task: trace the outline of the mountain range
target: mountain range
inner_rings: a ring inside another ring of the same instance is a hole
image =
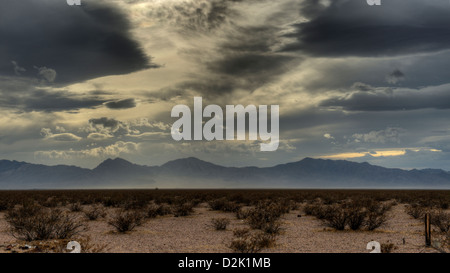
[[[108,159],[92,169],[63,165],[51,166],[6,160],[0,160],[0,189],[60,189],[107,188],[262,188],[373,188],[450,189],[450,172],[439,169],[406,170],[376,166],[366,163],[359,163],[342,160],[330,160],[306,158],[300,161],[263,168],[253,167],[225,167],[191,157],[170,161],[160,166],[147,166],[134,164],[121,158]]]

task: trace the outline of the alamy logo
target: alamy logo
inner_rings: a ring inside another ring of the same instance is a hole
[[[376,5],[381,5],[381,0],[366,0],[367,4],[371,6]]]
[[[81,5],[81,0],[66,0],[67,4],[71,6],[76,5],[78,6]]]
[[[224,132],[225,134],[225,140],[246,140],[246,114],[248,114],[248,140],[258,140],[258,134],[261,141],[269,141],[269,143],[260,143],[260,151],[274,151],[278,149],[279,143],[279,105],[271,105],[270,110],[270,133],[268,130],[268,109],[267,105],[260,105],[257,111],[256,105],[249,105],[245,107],[241,105],[226,105],[226,112],[225,117],[221,107],[217,105],[208,105],[203,109],[201,97],[194,97],[194,111],[192,120],[191,118],[191,111],[189,107],[185,105],[177,105],[172,108],[171,117],[179,117],[179,119],[173,123],[171,131],[172,138],[177,141],[184,140],[192,140],[192,128],[191,123],[193,119],[193,140],[205,140],[209,141],[216,140],[224,140]],[[203,117],[211,118],[203,124]],[[237,130],[235,133],[235,116],[237,124]]]

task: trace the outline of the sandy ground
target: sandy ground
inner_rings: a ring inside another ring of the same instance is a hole
[[[167,216],[150,219],[133,231],[125,234],[121,234],[114,232],[112,227],[108,225],[105,219],[101,219],[94,221],[87,221],[89,228],[84,234],[90,236],[91,243],[106,246],[103,252],[128,253],[140,252],[149,253],[168,253],[179,252],[184,253],[233,252],[228,246],[233,237],[232,229],[248,227],[245,221],[236,219],[234,213],[211,211],[205,203],[196,207],[193,215],[185,217],[179,217]],[[390,220],[383,226],[375,231],[337,231],[325,227],[321,221],[312,216],[305,216],[302,210],[292,211],[282,217],[283,232],[276,237],[276,245],[261,252],[302,253],[367,253],[366,247],[367,243],[373,240],[383,243],[392,243],[397,247],[393,252],[409,253],[428,252],[437,252],[433,249],[425,248],[424,229],[422,221],[413,219],[404,212],[404,205],[400,204],[392,208],[388,215]],[[18,244],[17,240],[8,233],[8,225],[4,219],[4,213],[0,213],[0,252],[8,252],[5,247],[12,244]],[[211,225],[211,218],[227,217],[232,221],[225,231],[216,231]]]

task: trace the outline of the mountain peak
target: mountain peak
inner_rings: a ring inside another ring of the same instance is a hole
[[[95,169],[104,168],[109,168],[126,167],[131,165],[135,165],[134,164],[128,161],[118,157],[113,159],[109,158],[104,161],[98,165]]]
[[[161,167],[167,168],[178,169],[185,169],[198,170],[202,169],[219,168],[224,168],[224,167],[205,161],[202,160],[195,157],[186,157],[188,158],[175,159],[177,160],[170,161],[162,165]]]

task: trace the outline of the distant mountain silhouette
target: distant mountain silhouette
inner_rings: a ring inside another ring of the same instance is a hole
[[[368,163],[358,163],[342,160],[329,160],[306,158],[300,161],[263,168],[253,167],[224,167],[192,157],[170,161],[160,166],[146,166],[134,164],[121,158],[107,159],[92,170],[73,166],[60,165],[56,166],[49,166],[16,161],[0,160],[0,189],[26,189],[97,188],[171,188],[175,187],[182,188],[417,188],[430,189],[435,188],[450,189],[450,173],[441,169],[405,170],[375,166]]]

